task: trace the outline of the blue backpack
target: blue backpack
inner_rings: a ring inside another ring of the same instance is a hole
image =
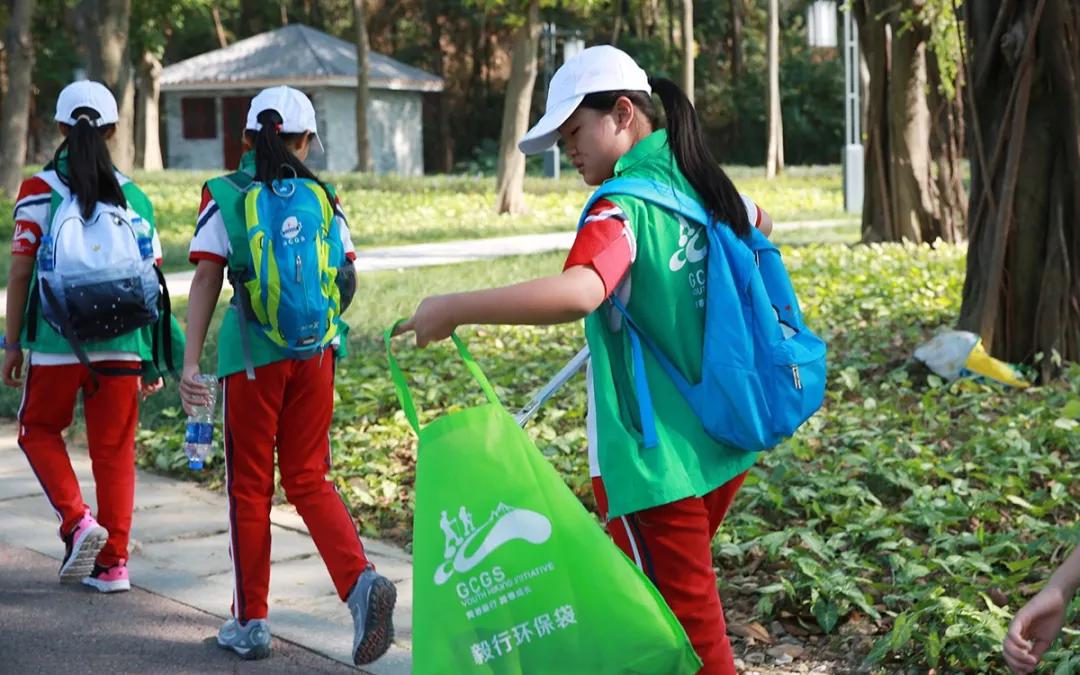
[[[290,358],[304,359],[319,355],[338,337],[342,314],[349,304],[355,289],[355,270],[345,254],[330,198],[322,186],[313,180],[294,178],[276,181],[269,185],[251,179],[244,173],[226,178],[236,191],[223,190],[215,193],[215,198],[243,199],[244,220],[225,218],[226,229],[230,239],[230,280],[236,292],[233,298],[246,320],[240,321],[242,347],[248,379],[254,378],[248,323]],[[225,212],[226,204],[220,204],[223,214],[236,212],[235,205]],[[246,185],[237,184],[237,175],[240,181],[247,180]]]
[[[790,279],[777,248],[755,228],[746,239],[740,239],[726,223],[712,221],[703,207],[695,200],[669,186],[648,179],[618,178],[605,182],[592,195],[578,224],[579,230],[596,199],[612,194],[633,196],[662,207],[706,228],[708,241],[705,323],[701,382],[692,385],[650,338],[644,333],[615,295],[609,301],[624,317],[629,330],[635,383],[645,447],[657,445],[654,414],[645,373],[642,342],[678,388],[712,439],[749,452],[772,448],[788,437],[822,406],[826,381],[826,343],[805,326]]]

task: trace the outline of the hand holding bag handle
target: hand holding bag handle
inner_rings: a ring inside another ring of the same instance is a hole
[[[384,341],[388,363],[398,399],[407,419],[414,431],[419,435],[420,429],[419,421],[413,398],[409,389],[403,372],[392,351],[392,339],[395,332],[407,319],[402,317],[384,332]],[[483,373],[463,342],[456,333],[452,333],[451,337],[466,367],[479,384],[488,401],[493,404],[502,405],[487,377]]]

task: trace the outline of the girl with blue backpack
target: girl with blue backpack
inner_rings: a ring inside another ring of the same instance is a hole
[[[428,297],[400,331],[415,331],[418,345],[447,338],[457,326],[467,324],[555,324],[583,319],[591,356],[588,377],[588,431],[590,467],[599,510],[615,543],[649,576],[679,619],[704,664],[702,674],[735,674],[713,563],[711,542],[757,454],[716,440],[654,354],[660,351],[689,381],[697,381],[704,365],[706,258],[714,254],[702,227],[661,203],[656,194],[646,198],[616,191],[590,201],[561,274],[502,288]],[[748,237],[755,225],[767,234],[772,226],[768,216],[741,195],[708,151],[693,105],[673,81],[649,77],[627,54],[611,46],[596,46],[567,61],[551,80],[544,117],[518,142],[525,154],[539,153],[562,139],[569,157],[587,184],[598,186],[612,179],[635,179],[670,195],[685,195],[740,237]],[[662,128],[652,93],[662,101],[667,124]],[[638,342],[648,339],[651,349],[644,351]]]
[[[392,614],[396,598],[396,588],[369,563],[352,517],[327,475],[331,465],[329,431],[333,412],[335,360],[345,355],[347,326],[341,318],[355,288],[354,253],[345,216],[331,186],[322,183],[304,164],[313,143],[318,141],[315,111],[309,99],[298,90],[283,86],[263,90],[251,101],[244,133],[245,151],[237,171],[210,181],[203,187],[202,202],[189,256],[196,269],[189,297],[187,341],[180,392],[187,411],[212,401],[208,386],[199,379],[201,353],[226,271],[235,291],[217,338],[217,375],[222,379],[223,431],[229,511],[230,555],[235,573],[232,617],[218,630],[218,644],[249,660],[269,656],[271,640],[267,619],[270,566],[270,515],[276,457],[286,498],[298,509],[341,597],[354,618],[353,660],[359,665],[373,662],[385,653],[393,640]]]
[[[152,205],[142,190],[113,167],[107,143],[116,133],[118,106],[110,91],[99,82],[81,81],[67,85],[58,96],[55,118],[63,140],[49,165],[22,183],[14,210],[15,225],[8,283],[2,376],[5,386],[24,388],[19,413],[19,443],[60,523],[59,534],[66,548],[59,574],[61,583],[82,583],[106,594],[131,588],[127,564],[135,485],[135,436],[140,398],[160,389],[163,383],[155,365],[155,331],[165,326],[164,336],[173,337],[159,286],[161,254]],[[78,393],[83,397],[87,439],[97,495],[97,519],[85,502],[62,435],[71,423]],[[23,381],[24,349],[28,352],[26,375]]]

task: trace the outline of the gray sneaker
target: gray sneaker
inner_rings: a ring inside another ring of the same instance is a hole
[[[354,620],[353,660],[356,665],[371,664],[386,653],[394,639],[393,612],[396,601],[396,588],[388,579],[376,573],[370,566],[361,574],[347,600],[347,604]]]
[[[268,622],[262,619],[248,621],[245,625],[241,625],[235,618],[231,618],[222,625],[217,636],[218,645],[222,647],[233,651],[246,660],[254,660],[269,657],[271,650],[271,635]]]

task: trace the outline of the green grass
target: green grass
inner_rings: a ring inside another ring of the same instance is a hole
[[[355,174],[325,175],[326,180],[337,184],[357,248],[402,244],[573,230],[589,191],[575,174],[554,180],[532,177],[526,179],[526,215],[500,216],[494,213],[494,179],[490,177],[454,176],[402,177]],[[838,166],[792,168],[775,181],[765,181],[762,168],[732,167],[728,171],[741,191],[751,196],[779,222],[851,218],[842,212],[841,174]],[[216,173],[169,170],[158,172],[136,172],[133,179],[146,191],[154,205],[167,271],[188,269],[187,252],[199,205],[201,185]],[[12,223],[6,217],[0,226],[0,236],[10,240]],[[8,256],[0,256],[0,280],[7,280]],[[0,198],[0,213],[11,214],[13,203]]]

